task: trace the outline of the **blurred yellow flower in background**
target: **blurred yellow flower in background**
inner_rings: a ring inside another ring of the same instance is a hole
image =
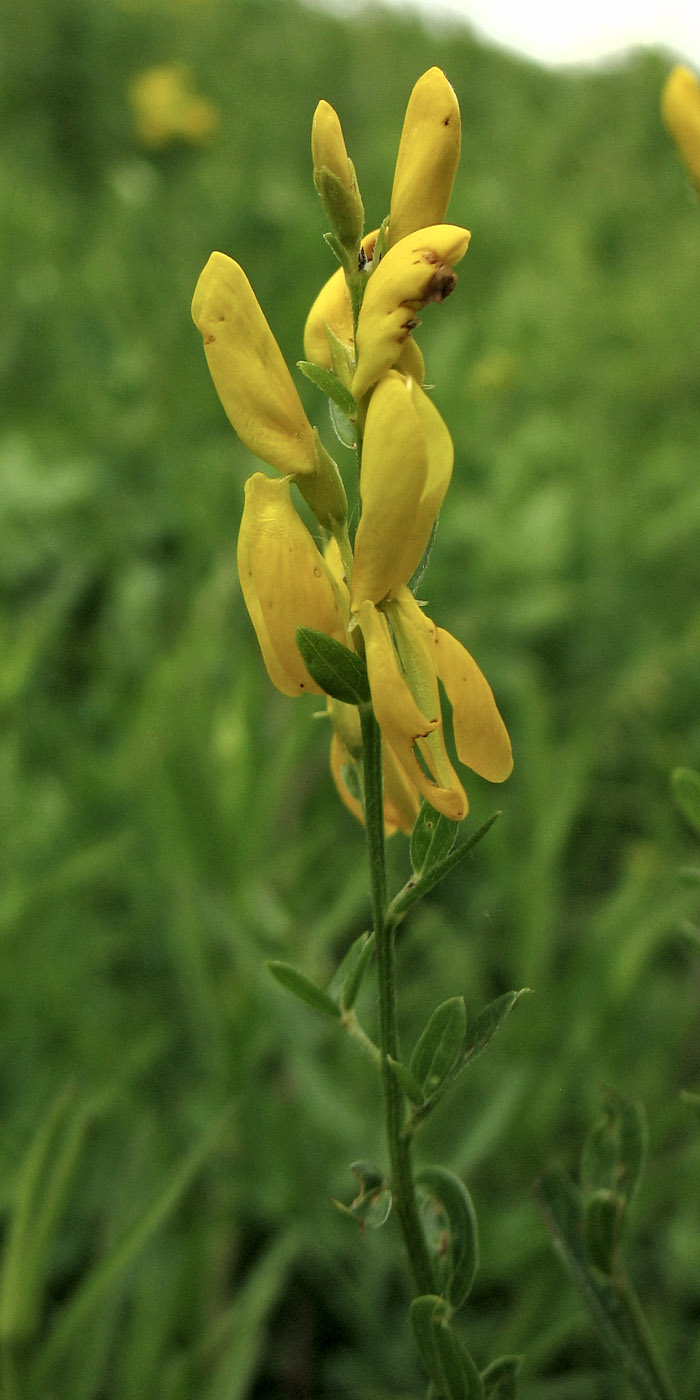
[[[178,63],[146,68],[133,78],[128,87],[128,99],[132,112],[135,136],[139,143],[149,149],[158,150],[174,144],[201,145],[209,141],[218,127],[220,119],[218,110],[212,102],[193,91],[190,71],[186,65]]]

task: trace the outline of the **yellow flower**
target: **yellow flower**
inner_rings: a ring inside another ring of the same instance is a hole
[[[362,804],[356,793],[361,790],[362,780],[361,760],[362,750],[360,724],[357,708],[337,701],[329,701],[329,710],[333,725],[330,756],[331,773],[341,799],[350,812],[359,820],[365,822]],[[382,749],[383,790],[385,829],[388,837],[398,830],[410,833],[415,823],[420,805],[420,795],[416,787],[406,775],[387,744]],[[352,774],[352,786],[348,785]]]
[[[470,237],[468,230],[451,225],[442,224],[420,229],[402,239],[389,249],[369,279],[359,316],[356,335],[357,366],[352,383],[352,393],[358,401],[385,372],[396,364],[410,332],[417,325],[416,312],[432,301],[442,301],[454,288],[457,279],[452,267],[466,252]]]
[[[512,772],[512,753],[509,739],[488,682],[467,650],[448,633],[438,628],[424,613],[408,589],[404,587],[380,610],[366,600],[356,613],[364,637],[373,708],[385,740],[408,778],[435,808],[454,821],[462,820],[469,809],[466,794],[445,749],[438,682],[442,681],[452,707],[455,742],[459,760],[490,781],[501,782]]]
[[[676,144],[693,181],[700,191],[700,84],[694,74],[682,66],[677,66],[669,76],[662,94],[662,115],[666,125]]]
[[[376,603],[408,582],[421,561],[451,477],[454,453],[450,434],[434,404],[414,381],[392,370],[380,379],[370,400],[366,418],[360,484],[362,511],[355,541],[355,559],[352,583],[353,604],[357,607],[366,599]]]
[[[158,149],[177,142],[199,145],[209,140],[219,124],[219,115],[215,106],[206,99],[195,95],[191,90],[189,69],[181,63],[148,68],[134,77],[129,85],[128,95],[133,114],[137,139],[147,148]]]
[[[331,368],[331,358],[325,328],[329,327],[338,340],[351,349],[353,345],[353,322],[351,300],[344,271],[340,266],[326,282],[317,296],[308,315],[304,332],[304,352],[307,360],[327,368]],[[371,260],[378,229],[363,237],[362,248],[367,259]]]
[[[388,235],[389,247],[419,228],[444,221],[460,156],[461,128],[459,107],[455,93],[443,72],[435,66],[423,74],[414,86],[405,115],[395,170],[391,199]]]
[[[294,696],[307,692],[323,693],[304,665],[296,641],[297,627],[305,626],[326,633],[342,643],[346,641],[346,631],[340,608],[337,588],[313,539],[293,505],[288,478],[272,479],[256,472],[246,483],[244,512],[239,533],[237,559],[243,595],[270,678],[285,695]]]
[[[199,277],[192,304],[192,316],[203,337],[206,357],[214,384],[230,422],[243,442],[259,457],[282,474],[310,474],[317,470],[315,437],[284,359],[248,279],[239,264],[220,252],[213,252]]]

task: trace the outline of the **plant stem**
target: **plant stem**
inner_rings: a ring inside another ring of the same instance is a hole
[[[400,1224],[417,1289],[421,1294],[432,1293],[435,1288],[432,1269],[418,1210],[410,1157],[412,1145],[403,1132],[405,1105],[403,1092],[391,1067],[390,1060],[400,1060],[398,1031],[395,968],[394,930],[387,918],[388,900],[386,874],[380,730],[370,704],[359,708],[362,729],[365,815],[374,923],[379,1012],[381,1067],[393,1202]]]

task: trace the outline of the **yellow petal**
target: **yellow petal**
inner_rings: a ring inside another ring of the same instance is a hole
[[[401,570],[405,540],[412,530],[428,476],[428,454],[420,418],[415,406],[411,383],[396,372],[388,372],[377,385],[369,404],[365,427],[360,485],[362,510],[355,541],[355,560],[352,584],[353,605],[357,608],[366,598],[377,604],[393,588],[407,581]]]
[[[467,230],[448,224],[422,228],[402,239],[389,249],[371,276],[365,292],[357,327],[357,366],[352,385],[352,393],[358,401],[385,372],[396,364],[408,335],[417,323],[416,313],[431,301],[442,301],[453,290],[456,280],[452,267],[466,252],[470,236]]]
[[[320,553],[292,503],[288,479],[275,480],[257,472],[246,482],[245,503],[238,543],[238,566],[243,594],[271,680],[285,694],[293,696],[309,691],[318,694],[323,693],[305,667],[297,646],[296,633],[298,626],[309,626],[345,642],[345,631],[339,610],[334,587]]]
[[[308,315],[304,332],[304,351],[306,359],[325,368],[331,368],[331,358],[325,330],[326,324],[343,344],[352,347],[354,339],[352,309],[344,271],[339,267],[323,286],[317,296]],[[378,229],[363,237],[362,247],[367,258],[371,259]]]
[[[243,442],[259,457],[283,474],[307,474],[317,472],[317,459],[314,435],[281,352],[245,274],[236,262],[220,252],[214,251],[200,276],[192,302],[192,316],[203,336],[206,356],[213,381],[229,420]]]
[[[489,781],[502,783],[510,774],[513,767],[512,751],[509,737],[495,701],[492,690],[482,672],[467,650],[448,632],[440,628],[435,628],[436,667],[453,709],[453,727],[457,752],[461,762]]]
[[[695,75],[683,66],[677,66],[672,72],[663,90],[661,107],[663,119],[675,142],[694,182],[700,190],[700,85]]]
[[[434,66],[420,78],[414,87],[406,110],[395,170],[391,199],[388,238],[390,247],[406,235],[423,226],[443,222],[448,205],[460,154],[461,128],[459,107],[455,93],[443,72]]]
[[[451,437],[437,409],[418,385],[391,370],[377,384],[367,409],[360,484],[362,512],[356,536],[352,594],[355,608],[366,598],[376,603],[406,584],[417,569],[428,543],[451,476],[454,455]]]

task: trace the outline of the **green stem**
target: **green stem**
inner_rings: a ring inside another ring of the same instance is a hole
[[[404,1135],[405,1103],[404,1094],[391,1067],[390,1060],[400,1060],[398,1031],[395,968],[394,930],[387,918],[388,898],[387,894],[380,730],[370,705],[361,705],[359,709],[362,728],[365,814],[374,922],[378,992],[381,1066],[393,1202],[400,1224],[417,1289],[421,1294],[432,1293],[435,1288],[431,1264],[419,1215],[411,1164],[411,1141]]]

